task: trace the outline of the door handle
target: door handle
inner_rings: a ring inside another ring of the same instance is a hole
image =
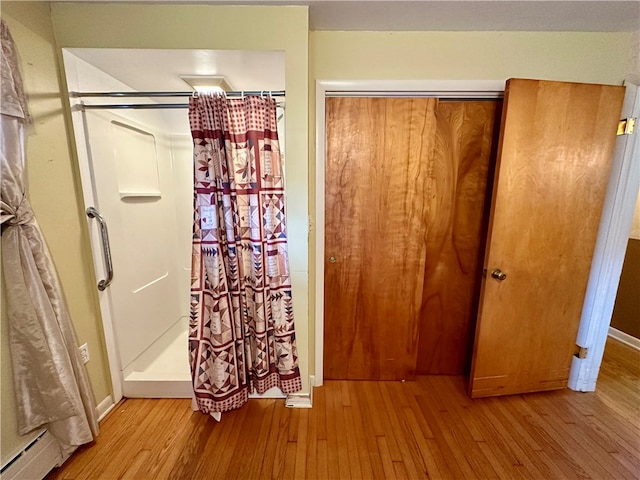
[[[113,279],[113,268],[107,225],[104,219],[94,207],[89,207],[86,211],[87,216],[90,218],[96,218],[100,226],[103,254],[107,271],[107,278],[99,281],[97,286],[100,291],[104,291]]]
[[[491,277],[499,281],[503,281],[506,279],[507,275],[499,269],[494,269],[491,273]]]
[[[332,263],[336,263],[336,261],[337,261],[335,256],[330,256],[329,258],[329,262]]]

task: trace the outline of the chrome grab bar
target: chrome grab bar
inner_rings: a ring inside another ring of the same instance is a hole
[[[100,291],[104,291],[113,279],[113,267],[107,228],[105,220],[93,206],[86,209],[86,214],[91,218],[96,218],[100,226],[103,251],[107,272],[107,278],[103,280],[100,280],[97,286]]]

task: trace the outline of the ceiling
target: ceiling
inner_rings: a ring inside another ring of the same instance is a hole
[[[640,1],[636,0],[473,0],[353,0],[349,1],[337,0],[177,0],[168,1],[147,0],[136,0],[136,3],[157,3],[225,5],[309,5],[310,30],[429,31],[560,31],[615,32],[640,30]],[[127,3],[126,0],[112,0],[112,3]],[[77,0],[84,2],[101,1],[105,0]]]
[[[285,57],[283,51],[253,51],[182,49],[151,49],[71,48],[70,52],[137,91],[192,91],[191,87],[179,77],[184,76],[210,76],[223,75],[235,90],[285,90]]]
[[[437,30],[460,31],[630,31],[639,29],[640,1],[471,1],[376,1],[324,2],[312,3],[310,7],[310,21],[314,30],[393,30],[408,31]]]

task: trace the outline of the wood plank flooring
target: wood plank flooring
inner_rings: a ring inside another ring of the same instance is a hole
[[[80,448],[64,466],[50,473],[46,480],[155,479],[193,480],[198,479],[441,479],[640,479],[640,352],[609,339],[596,393],[580,393],[567,390],[534,394],[472,400],[467,397],[465,377],[421,376],[414,382],[331,381],[314,391],[314,409],[286,409],[282,400],[251,400],[244,408],[224,415],[221,423],[190,409],[190,400],[129,399],[123,402],[101,423],[101,434],[94,444]]]

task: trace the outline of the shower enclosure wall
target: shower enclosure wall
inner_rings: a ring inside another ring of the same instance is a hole
[[[86,208],[95,207],[107,224],[114,273],[112,283],[99,293],[115,403],[122,397],[160,397],[187,398],[192,396],[188,356],[188,333],[192,216],[192,186],[193,172],[192,145],[186,109],[118,110],[92,110],[80,108],[82,99],[71,98],[73,123]],[[63,52],[68,90],[81,92],[134,91],[131,87],[82,59],[80,50],[68,49]],[[97,220],[88,218],[97,281],[108,276],[101,231]],[[127,103],[154,103],[154,98],[127,99]],[[91,103],[115,103],[113,98],[92,98]],[[284,121],[284,111],[279,111],[280,122]],[[176,99],[162,100],[174,104]]]

